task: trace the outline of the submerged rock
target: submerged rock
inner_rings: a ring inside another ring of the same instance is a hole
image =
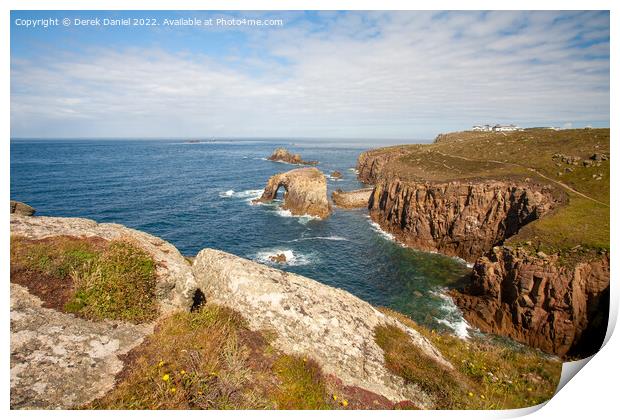
[[[307,215],[317,217],[323,219],[328,217],[330,213],[330,206],[327,197],[327,183],[324,174],[319,170],[315,168],[301,168],[282,173],[276,174],[269,179],[267,184],[261,197],[253,202],[269,202],[276,198],[279,188],[284,187],[285,191],[283,208],[290,211],[294,215]]]
[[[278,253],[280,254],[268,256],[270,257],[268,258],[273,262],[280,263],[278,264],[286,263],[287,261],[286,255],[282,253]]]
[[[305,161],[302,159],[300,154],[294,154],[290,152],[284,148],[277,148],[268,159],[269,160],[283,162],[292,164],[307,165],[315,165],[319,163],[318,161]]]

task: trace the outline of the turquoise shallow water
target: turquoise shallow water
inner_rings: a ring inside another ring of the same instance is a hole
[[[442,294],[442,290],[462,277],[469,270],[463,263],[453,258],[403,248],[372,224],[365,210],[335,210],[331,217],[324,221],[291,216],[280,209],[278,202],[268,205],[251,205],[250,201],[259,195],[270,175],[295,168],[290,165],[265,160],[275,148],[284,145],[309,160],[320,160],[319,168],[327,174],[338,169],[345,177],[340,181],[328,179],[329,193],[338,187],[346,190],[364,187],[357,180],[354,168],[357,157],[365,148],[306,144],[291,145],[273,141],[221,141],[190,144],[175,140],[142,141],[94,140],[13,140],[11,144],[11,198],[28,203],[37,209],[37,215],[86,217],[101,222],[116,222],[151,233],[171,242],[185,255],[194,255],[203,247],[210,247],[269,264],[268,255],[283,252],[290,258],[288,264],[276,266],[346,290],[373,304],[392,308],[431,328],[447,329],[463,335],[466,327],[459,313],[449,299]]]

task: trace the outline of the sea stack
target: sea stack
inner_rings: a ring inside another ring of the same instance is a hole
[[[331,211],[327,196],[327,185],[326,178],[322,172],[315,168],[301,168],[282,173],[276,174],[269,179],[261,197],[253,202],[269,202],[276,198],[277,192],[281,186],[285,188],[283,208],[290,211],[294,215],[307,215],[317,217],[324,219],[328,217]]]
[[[319,163],[318,161],[305,161],[302,159],[300,154],[294,154],[290,152],[284,148],[277,148],[268,159],[268,160],[287,163],[301,165],[315,165]]]

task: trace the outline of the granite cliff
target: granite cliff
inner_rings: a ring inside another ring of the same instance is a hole
[[[516,233],[524,225],[541,217],[553,209],[557,201],[546,187],[497,181],[439,183],[435,182],[409,182],[394,178],[382,178],[376,185],[368,203],[371,218],[381,225],[383,229],[395,235],[400,242],[418,249],[439,252],[447,255],[456,256],[472,262],[495,245]]]
[[[375,185],[368,206],[371,218],[401,242],[415,248],[457,256],[474,263],[472,274],[453,296],[469,322],[484,331],[505,335],[524,343],[561,356],[587,356],[598,350],[605,334],[607,322],[609,283],[609,129],[594,130],[565,130],[558,133],[536,130],[506,134],[465,132],[440,135],[433,144],[389,147],[365,152],[359,156],[357,167],[359,180]],[[570,163],[557,158],[565,155],[574,156]]]

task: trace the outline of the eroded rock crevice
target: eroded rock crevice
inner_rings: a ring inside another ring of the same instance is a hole
[[[484,331],[504,335],[557,355],[588,356],[599,349],[606,332],[609,301],[609,254],[600,255],[587,262],[579,263],[573,266],[560,264],[557,256],[544,256],[532,255],[524,249],[503,246],[494,248],[476,262],[468,285],[462,290],[453,292],[456,303],[462,309],[466,319]]]

